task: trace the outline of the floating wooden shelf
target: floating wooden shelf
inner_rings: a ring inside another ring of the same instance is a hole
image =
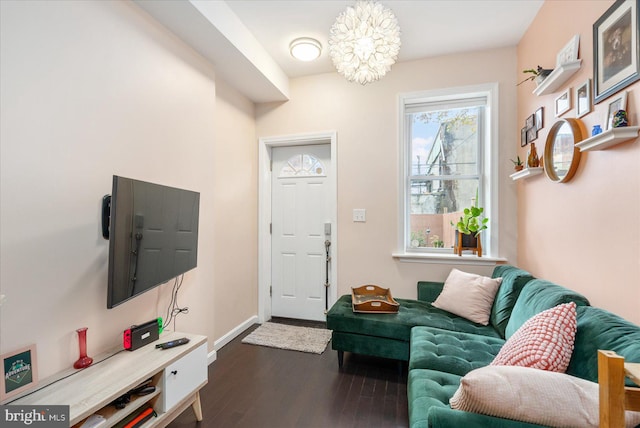
[[[539,96],[553,93],[558,89],[574,74],[580,69],[582,60],[579,59],[575,61],[561,65],[555,69],[549,75],[533,92],[534,95]]]
[[[524,179],[541,174],[545,168],[541,167],[534,167],[532,168],[526,168],[522,170],[512,174],[510,176],[514,181],[517,180]]]
[[[625,127],[613,128],[591,137],[590,137],[575,144],[582,151],[580,152],[594,150],[602,150],[627,141],[637,138],[640,130],[640,126],[627,126]]]

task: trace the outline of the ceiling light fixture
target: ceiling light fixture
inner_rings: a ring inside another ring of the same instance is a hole
[[[311,61],[316,59],[321,55],[322,46],[319,41],[311,38],[297,38],[291,42],[290,47],[290,52],[293,57],[299,60],[304,61]]]
[[[381,4],[373,1],[358,1],[354,7],[349,7],[339,15],[331,29],[328,43],[329,47],[329,53],[338,72],[351,82],[355,81],[363,85],[380,79],[389,71],[396,60],[400,49],[400,31],[397,20],[392,11]]]

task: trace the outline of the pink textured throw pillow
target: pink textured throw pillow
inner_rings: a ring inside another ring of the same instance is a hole
[[[572,355],[577,327],[576,320],[576,305],[573,301],[544,311],[536,315],[527,321],[509,338],[491,364],[492,365],[521,366],[564,373],[568,366]]]

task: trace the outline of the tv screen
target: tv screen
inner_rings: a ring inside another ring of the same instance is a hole
[[[199,206],[200,193],[122,177],[114,176],[111,195],[109,227],[109,258],[107,307],[111,308],[197,267],[197,256]]]

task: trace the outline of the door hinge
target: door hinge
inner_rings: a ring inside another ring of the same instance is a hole
[[[272,234],[272,223],[270,223],[270,234]]]
[[[270,160],[269,171],[272,172],[273,168],[273,162],[274,161]]]
[[[270,294],[270,297],[272,297],[272,285],[270,285],[270,291],[269,289]]]

